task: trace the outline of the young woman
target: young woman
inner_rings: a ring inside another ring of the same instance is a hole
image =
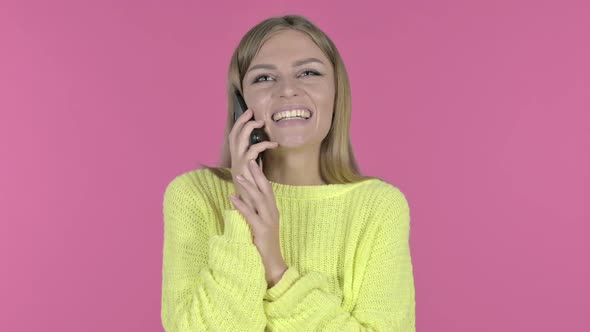
[[[302,16],[289,15],[267,19],[255,26],[242,39],[231,59],[228,81],[228,117],[221,167],[206,167],[178,175],[167,187],[163,201],[164,224],[163,271],[161,320],[166,331],[415,331],[415,291],[409,243],[410,221],[409,205],[403,193],[396,187],[376,177],[363,176],[359,173],[349,138],[351,107],[350,87],[343,62],[334,44],[321,30]],[[234,86],[241,91],[249,109],[234,122]],[[255,127],[262,128],[270,140],[249,146],[249,136]],[[260,153],[264,157],[260,166],[254,161]]]

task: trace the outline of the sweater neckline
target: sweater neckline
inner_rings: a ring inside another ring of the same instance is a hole
[[[310,185],[291,185],[270,181],[275,197],[281,197],[302,199],[323,198],[333,197],[344,193],[368,181],[371,181],[375,179],[368,179],[357,182],[332,184]]]
[[[308,185],[293,185],[283,184],[271,181],[270,181],[275,197],[283,197],[304,199],[319,198],[326,198],[336,196],[345,193],[358,185],[363,181],[354,183],[334,184]]]

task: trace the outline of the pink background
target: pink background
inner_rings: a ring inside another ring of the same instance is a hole
[[[587,1],[409,1],[405,2],[233,1],[3,1],[0,5],[0,173],[1,331],[161,331],[160,318],[163,190],[176,175],[196,168],[198,162],[213,164],[217,160],[225,122],[225,80],[230,54],[245,31],[268,16],[290,13],[304,14],[329,34],[341,51],[350,75],[353,94],[352,139],[363,173],[384,177],[404,191],[410,202],[412,218],[411,247],[415,271],[418,331],[590,331],[589,251],[590,153],[590,7]]]

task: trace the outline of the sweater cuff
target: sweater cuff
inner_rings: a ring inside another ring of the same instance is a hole
[[[231,209],[227,209],[223,211],[224,228],[224,232],[223,236],[229,240],[229,241],[243,243],[252,243],[252,235],[250,227],[248,223],[241,213],[237,210]]]
[[[279,281],[271,288],[267,290],[264,296],[264,300],[270,301],[274,301],[279,298],[299,279],[300,275],[298,270],[294,267],[290,266],[285,272]]]

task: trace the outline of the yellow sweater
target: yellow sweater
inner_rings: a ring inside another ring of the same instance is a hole
[[[404,194],[396,187],[378,179],[370,179],[358,183],[303,186],[293,186],[271,182],[280,214],[280,240],[283,257],[289,268],[275,286],[267,290],[264,267],[247,222],[240,212],[233,207],[229,197],[235,190],[234,184],[219,179],[207,169],[199,169],[180,174],[167,185],[163,200],[164,234],[162,280],[161,317],[163,326],[167,332],[210,331],[405,331],[415,331],[415,291],[409,243],[410,227],[409,206]]]

